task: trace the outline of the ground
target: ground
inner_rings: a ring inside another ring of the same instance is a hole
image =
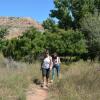
[[[35,85],[37,86],[31,85],[30,84],[29,90],[28,88],[27,93],[26,100],[46,100],[48,96],[48,90],[46,89],[40,88],[42,87]]]

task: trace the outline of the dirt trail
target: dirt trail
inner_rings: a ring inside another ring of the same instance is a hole
[[[47,100],[48,94],[48,90],[46,89],[44,89],[38,86],[35,86],[31,85],[28,90],[27,93],[27,95],[26,100]]]

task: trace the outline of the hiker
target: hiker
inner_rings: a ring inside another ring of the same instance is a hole
[[[59,58],[56,52],[52,55],[53,68],[52,66],[52,78],[51,82],[53,82],[55,77],[55,69],[57,73],[57,75],[58,79],[60,76],[60,62],[61,64],[60,60],[60,56]]]
[[[52,58],[49,54],[49,51],[47,49],[44,54],[44,58],[42,63],[41,66],[42,73],[43,81],[43,85],[42,85],[44,88],[49,86],[48,85],[50,70],[52,69]]]

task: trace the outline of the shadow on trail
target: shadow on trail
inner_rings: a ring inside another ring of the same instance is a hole
[[[41,81],[38,79],[33,79],[33,81],[32,79],[33,83],[37,85],[41,85]]]

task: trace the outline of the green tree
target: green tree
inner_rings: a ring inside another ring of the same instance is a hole
[[[94,1],[95,5],[95,6],[99,13],[100,13],[100,0],[96,0]]]
[[[6,28],[0,28],[0,51],[2,51],[3,47],[4,49],[5,43],[4,36],[7,35],[8,32]]]
[[[54,0],[55,9],[54,7],[53,11],[52,9],[50,15],[52,17],[54,17],[58,19],[58,24],[60,28],[67,29],[67,28],[72,26],[72,20],[70,15],[70,11],[69,8],[70,4],[69,0]]]
[[[54,7],[53,11],[52,9],[50,15],[52,17],[54,17],[58,19],[58,23],[60,28],[67,29],[71,27],[75,28],[79,28],[80,26],[79,20],[85,16],[85,14],[90,13],[92,13],[92,15],[95,11],[95,9],[98,9],[99,12],[100,8],[99,6],[100,4],[100,0],[54,0],[55,9]]]
[[[7,40],[4,40],[0,39],[0,53],[3,49],[4,47],[5,49],[6,41]]]
[[[43,25],[44,29],[46,29],[52,32],[54,32],[56,28],[56,26],[55,21],[51,18],[47,18],[44,22],[43,20]]]
[[[55,33],[47,32],[46,32],[44,33],[46,37],[46,41],[45,48],[47,48],[52,52],[50,53],[54,53],[56,51],[58,53],[62,54],[64,52],[63,49],[63,44],[62,46],[63,42],[61,38],[62,36],[58,33],[53,32]]]
[[[7,40],[5,47],[3,50],[3,53],[6,57],[11,56],[13,56],[11,57],[16,60],[20,60],[27,61],[25,60],[29,61],[30,57],[33,58],[33,57],[36,58],[38,54],[41,54],[39,53],[43,52],[46,39],[45,40],[45,35],[42,33],[33,28],[30,28],[29,30],[23,33],[23,36],[18,36],[20,37],[11,40]]]
[[[45,33],[46,35],[46,40],[47,40],[46,44],[47,48],[49,48],[51,52],[55,52],[55,51],[61,55],[65,55],[63,56],[70,55],[74,55],[81,54],[86,52],[86,46],[87,48],[85,38],[83,33],[77,30],[78,31],[70,30],[66,30],[68,31],[62,30],[58,31],[60,32],[54,33]]]
[[[0,39],[3,39],[5,35],[7,35],[8,32],[6,28],[0,28]]]
[[[65,31],[62,35],[63,44],[65,52],[65,54],[75,55],[84,53],[85,51],[86,53],[86,46],[87,48],[85,38],[82,32],[81,32],[77,30],[76,31],[72,30],[67,30],[69,31]]]
[[[87,40],[88,47],[89,53],[89,54],[91,58],[92,59],[93,59],[97,56],[100,55],[100,16],[98,12],[95,12],[95,14],[87,14],[81,21],[81,25],[82,31],[83,29]]]

